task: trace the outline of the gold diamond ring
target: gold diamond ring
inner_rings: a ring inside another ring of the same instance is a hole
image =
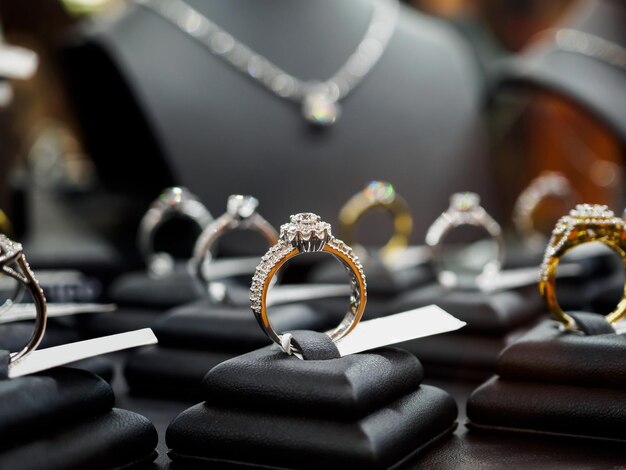
[[[626,267],[626,233],[624,220],[616,215],[604,205],[580,204],[567,215],[562,217],[557,223],[553,231],[545,253],[540,272],[539,289],[549,309],[556,318],[561,321],[570,329],[576,329],[576,323],[574,319],[562,310],[556,297],[555,286],[555,281],[558,264],[562,256],[572,248],[590,242],[602,242],[615,251],[623,258]],[[626,315],[626,285],[624,294],[614,311],[606,315],[606,320],[612,324],[616,322]]]

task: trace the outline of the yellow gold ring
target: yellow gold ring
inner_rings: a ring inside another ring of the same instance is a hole
[[[290,222],[281,226],[279,240],[263,257],[255,272],[252,282],[250,293],[251,308],[260,325],[266,334],[286,352],[291,354],[300,352],[296,346],[291,343],[288,335],[280,334],[273,329],[268,318],[266,302],[268,291],[273,277],[284,263],[301,253],[325,252],[332,255],[343,264],[349,274],[352,290],[349,309],[339,325],[326,333],[335,343],[355,328],[362,316],[366,303],[367,298],[365,277],[361,263],[351,248],[342,241],[335,238],[332,234],[330,225],[322,221],[319,216],[311,213],[301,213],[290,217]]]
[[[356,239],[356,226],[360,219],[367,213],[376,208],[383,208],[392,214],[394,231],[390,239],[382,248],[380,252],[383,258],[394,252],[407,248],[413,227],[413,220],[406,200],[399,195],[390,183],[378,181],[372,181],[362,191],[350,198],[340,211],[339,215],[340,229],[341,236],[349,245],[358,246]]]
[[[540,272],[539,289],[549,309],[556,318],[564,323],[568,329],[577,329],[575,320],[562,310],[556,297],[555,282],[557,268],[561,257],[572,248],[589,242],[602,242],[615,251],[622,257],[626,270],[626,234],[625,223],[622,218],[615,216],[613,212],[603,205],[580,204],[557,222],[546,250]],[[623,318],[626,314],[626,284],[624,294],[614,311],[606,315],[606,320],[612,324]]]

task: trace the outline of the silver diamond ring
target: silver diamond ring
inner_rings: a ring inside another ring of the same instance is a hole
[[[33,334],[24,348],[17,352],[11,354],[11,364],[23,358],[38,347],[45,334],[47,313],[46,301],[43,292],[30,267],[24,256],[21,244],[14,242],[4,235],[0,235],[0,268],[4,274],[14,279],[26,288],[32,296],[36,311],[36,316]]]
[[[257,212],[259,201],[254,197],[247,195],[231,195],[228,199],[226,212],[206,227],[195,244],[193,256],[190,261],[190,269],[200,280],[205,286],[209,287],[209,280],[205,275],[204,264],[211,260],[213,247],[216,241],[226,233],[233,230],[256,230],[264,237],[270,246],[276,243],[278,239],[278,233],[272,225]]]
[[[331,339],[336,342],[354,329],[360,320],[364,311],[367,297],[366,288],[366,281],[362,266],[358,258],[350,247],[332,235],[330,225],[322,221],[318,215],[310,213],[301,213],[290,217],[290,222],[281,226],[280,231],[280,239],[263,257],[254,274],[250,291],[251,308],[260,325],[269,338],[279,345],[284,352],[291,354],[300,352],[296,346],[292,344],[288,334],[279,334],[272,328],[267,313],[266,300],[272,279],[284,263],[290,259],[303,253],[324,252],[331,254],[343,264],[349,274],[352,291],[349,309],[340,324],[333,330],[326,332]]]
[[[155,200],[140,222],[138,234],[138,243],[139,249],[145,261],[149,273],[155,277],[162,277],[172,272],[174,268],[174,259],[169,253],[163,252],[156,253],[154,249],[154,240],[158,229],[163,223],[176,217],[182,217],[190,219],[196,223],[202,231],[213,219],[209,211],[195,195],[185,188],[181,187],[171,187],[164,190],[160,196]]]
[[[496,243],[497,247],[496,257],[484,265],[481,274],[475,278],[477,286],[487,286],[490,280],[500,271],[504,256],[504,244],[500,226],[485,210],[480,204],[480,199],[477,194],[470,192],[452,194],[450,201],[450,207],[436,219],[429,229],[426,236],[426,243],[431,249],[433,265],[435,269],[439,283],[447,288],[453,288],[459,286],[459,278],[455,272],[445,269],[441,258],[442,244],[443,239],[452,229],[462,225],[470,225],[484,228]]]

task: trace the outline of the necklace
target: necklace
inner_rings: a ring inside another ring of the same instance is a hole
[[[323,82],[301,80],[289,74],[273,63],[233,37],[233,36],[182,0],[135,0],[140,4],[172,23],[185,33],[206,47],[212,54],[221,58],[280,98],[300,103],[303,117],[311,123],[322,126],[331,125],[339,118],[341,111],[338,101],[343,98],[359,84],[377,62],[385,50],[397,24],[399,5],[398,0],[374,0],[371,20],[364,37],[345,63],[332,77]]]
[[[626,70],[626,49],[615,43],[595,35],[572,29],[564,29],[557,30],[554,34],[554,39],[557,46],[560,50],[577,53],[603,61]]]

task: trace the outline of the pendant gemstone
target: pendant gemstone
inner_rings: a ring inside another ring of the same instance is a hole
[[[305,119],[311,123],[320,126],[328,126],[333,124],[338,118],[340,114],[340,107],[338,103],[330,98],[326,93],[315,92],[306,95],[303,100],[302,105],[302,113]]]

